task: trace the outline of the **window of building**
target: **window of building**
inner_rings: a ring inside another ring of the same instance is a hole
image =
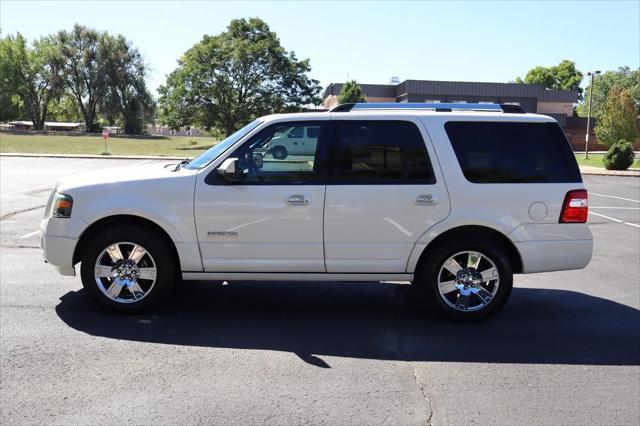
[[[466,179],[474,183],[552,183],[581,182],[581,176],[575,159],[565,136],[557,123],[471,122],[449,122],[445,124],[445,129]]]
[[[424,141],[416,125],[410,122],[394,121],[336,121],[335,138],[330,155],[333,173],[332,178],[333,183],[356,184],[373,184],[434,183],[435,179]]]

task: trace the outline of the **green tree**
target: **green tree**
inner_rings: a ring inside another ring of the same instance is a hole
[[[57,45],[51,37],[46,37],[34,42],[33,47],[29,47],[25,38],[19,33],[14,37],[8,36],[2,41],[0,54],[4,81],[0,92],[15,105],[18,98],[23,109],[30,118],[35,129],[42,130],[47,116],[50,101],[59,96],[62,90],[62,64],[59,50]]]
[[[70,32],[60,31],[56,36],[59,43],[64,64],[65,85],[76,100],[85,122],[87,131],[98,131],[95,121],[98,107],[102,102],[107,90],[107,76],[105,64],[106,52],[102,41],[106,33],[100,33],[92,29],[76,24]]]
[[[201,41],[188,50],[178,62],[178,67],[168,77],[166,84],[160,87],[160,114],[162,122],[174,128],[184,125],[199,125],[208,129],[215,127],[229,134],[254,117],[274,112],[300,110],[303,105],[320,103],[318,81],[309,78],[307,74],[310,70],[309,59],[298,60],[293,52],[287,52],[281,45],[277,36],[264,21],[257,18],[232,20],[225,31],[215,36],[205,35]]]
[[[529,70],[523,81],[520,77],[515,78],[517,83],[538,84],[548,89],[563,90],[570,90],[577,91],[581,99],[582,97],[582,89],[580,86],[583,78],[583,74],[577,70],[573,61],[563,60],[557,65],[549,67],[538,66]]]
[[[606,103],[604,105],[595,128],[595,133],[599,142],[609,146],[621,140],[636,141],[639,135],[638,122],[638,113],[637,108],[628,90],[613,87],[609,92]]]
[[[48,110],[48,117],[50,121],[73,122],[78,122],[84,120],[77,105],[77,103],[74,97],[67,93],[63,93],[60,97],[51,101]]]
[[[25,117],[28,115],[25,110],[22,101],[17,93],[14,59],[14,46],[16,42],[15,37],[8,36],[0,38],[0,123]]]
[[[361,87],[354,79],[345,83],[342,88],[338,96],[338,104],[351,103],[363,103],[368,101],[365,94]]]
[[[637,110],[640,114],[640,69],[632,70],[628,67],[620,67],[616,71],[607,71],[595,77],[593,92],[592,116],[599,118],[601,112],[606,102],[609,91],[613,88],[628,90],[630,95],[633,100]],[[584,101],[579,104],[577,108],[577,115],[586,117],[588,112],[588,107],[590,88],[590,83],[585,90],[585,96]]]
[[[147,68],[139,51],[127,40],[121,35],[114,36],[104,35],[101,41],[105,54],[104,61],[106,80],[106,91],[100,110],[111,124],[120,119],[125,133],[137,134],[143,132],[145,122],[154,109],[154,103],[151,95],[147,89],[145,81]]]

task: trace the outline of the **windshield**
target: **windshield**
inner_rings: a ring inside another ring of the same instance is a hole
[[[190,169],[199,169],[205,166],[250,132],[263,122],[260,120],[254,120],[226,138],[210,148],[192,160],[186,165],[183,167]]]

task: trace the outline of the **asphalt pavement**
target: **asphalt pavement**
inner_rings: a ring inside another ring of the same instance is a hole
[[[313,283],[186,282],[169,305],[149,315],[118,315],[100,310],[88,300],[78,277],[62,277],[42,261],[37,232],[49,191],[60,176],[79,171],[95,171],[118,165],[133,167],[153,160],[133,160],[0,157],[0,424],[10,424],[322,424],[640,424],[640,177],[584,176],[590,195],[590,225],[595,238],[594,259],[585,270],[516,276],[513,294],[505,309],[491,320],[478,324],[449,323],[417,307],[407,285],[387,283]]]

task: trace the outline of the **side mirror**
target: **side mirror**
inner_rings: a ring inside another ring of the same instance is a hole
[[[239,174],[237,162],[237,158],[226,158],[223,162],[217,169],[218,174],[224,179],[230,181],[237,181],[239,178]]]

